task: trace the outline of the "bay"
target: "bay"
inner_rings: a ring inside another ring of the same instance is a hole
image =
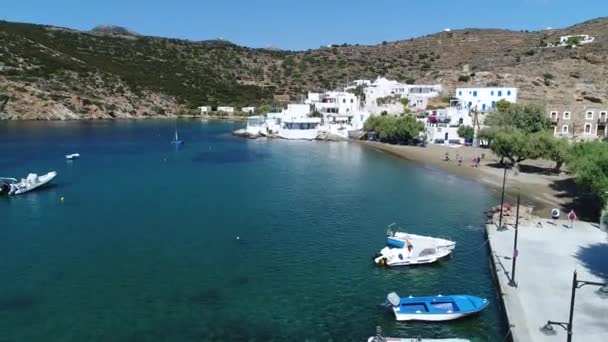
[[[269,340],[360,341],[373,334],[378,324],[389,336],[460,337],[478,341],[501,341],[506,331],[492,279],[485,239],[483,210],[496,201],[494,193],[474,182],[411,163],[353,143],[239,139],[229,134],[242,123],[205,123],[197,120],[150,121],[50,122],[0,122],[0,176],[24,177],[30,172],[59,171],[53,187],[13,198],[0,197],[0,341],[265,341]],[[402,295],[473,294],[491,299],[491,306],[478,316],[445,323],[397,323],[389,311],[378,306],[392,290]],[[435,265],[386,270],[372,265],[371,256],[384,246],[386,225],[396,221],[410,232],[453,239],[458,243],[454,256]],[[175,128],[186,143],[177,149],[170,144]],[[80,159],[69,163],[65,154],[80,152]]]

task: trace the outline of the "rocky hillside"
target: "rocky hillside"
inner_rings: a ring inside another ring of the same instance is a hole
[[[544,102],[554,106],[592,106],[605,104],[608,100],[608,19],[603,18],[589,21],[565,29],[535,32],[467,29],[439,33],[423,37],[373,46],[344,45],[300,52],[293,52],[241,47],[222,40],[198,42],[164,38],[139,36],[126,29],[106,26],[95,32],[84,32],[48,26],[0,22],[0,119],[60,119],[138,117],[188,114],[200,105],[257,105],[297,99],[308,90],[337,87],[352,79],[386,76],[410,83],[444,83],[448,95],[456,86],[491,85],[518,86],[521,101]],[[575,48],[538,48],[542,44],[565,34],[588,34],[596,37],[595,43]]]

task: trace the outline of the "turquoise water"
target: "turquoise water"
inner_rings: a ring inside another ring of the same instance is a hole
[[[160,121],[130,122],[0,123],[0,176],[24,176],[29,172],[59,171],[54,187],[17,197],[0,199],[0,341],[265,341],[269,340],[360,341],[373,334],[378,324],[391,336],[467,337],[477,341],[500,341],[506,332],[492,281],[483,228],[483,211],[496,196],[478,184],[431,169],[423,168],[356,144],[316,142],[238,139],[228,134],[240,124]],[[390,290],[404,295],[473,294],[489,298],[493,304],[479,316],[445,323],[396,323],[388,310],[378,307]],[[385,244],[385,226],[397,221],[411,232],[453,238],[458,246],[452,258],[434,265],[387,270],[373,266],[371,256]],[[178,150],[169,144],[176,125],[186,144]],[[64,154],[79,152],[82,159],[67,163]]]

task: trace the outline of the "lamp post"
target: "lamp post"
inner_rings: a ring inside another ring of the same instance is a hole
[[[505,187],[506,179],[506,174],[507,170],[505,166],[504,170],[503,179],[502,190],[501,199],[501,203],[499,219],[499,223],[498,228],[499,230],[502,229],[503,208],[504,202]]]
[[[554,325],[561,327],[567,331],[567,342],[571,342],[573,333],[573,320],[575,297],[576,290],[586,285],[591,285],[600,287],[598,293],[602,296],[608,296],[608,283],[603,283],[580,280],[577,279],[577,273],[575,270],[573,274],[571,296],[570,309],[568,322],[563,322],[549,321],[543,326],[541,330],[547,334],[552,335],[557,334],[553,328]]]
[[[511,278],[509,284],[510,286],[517,287],[517,284],[515,280],[516,263],[518,255],[517,245],[518,239],[518,223],[519,219],[520,199],[520,195],[518,192],[517,203],[516,215],[515,232],[514,241],[513,256],[512,263]]]

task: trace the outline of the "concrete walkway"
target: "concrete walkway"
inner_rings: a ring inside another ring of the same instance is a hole
[[[568,322],[573,270],[577,270],[579,280],[606,282],[608,278],[608,235],[590,223],[575,222],[573,229],[566,228],[567,221],[556,221],[554,225],[549,221],[542,219],[542,229],[529,222],[520,222],[518,241],[518,256],[515,275],[518,287],[509,286],[513,252],[514,231],[512,227],[504,231],[498,231],[494,224],[486,225],[494,263],[514,341],[519,342],[537,341],[546,342],[566,341],[567,332],[558,326],[554,326],[557,335],[549,336],[543,333],[540,328],[549,320],[564,322]],[[608,298],[602,298],[597,292],[599,287],[587,285],[577,290],[574,309],[573,334],[573,341],[596,342],[608,342]]]

